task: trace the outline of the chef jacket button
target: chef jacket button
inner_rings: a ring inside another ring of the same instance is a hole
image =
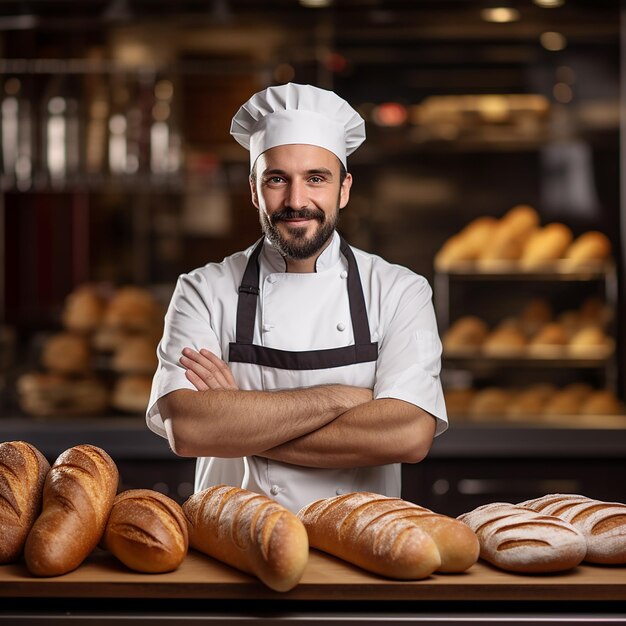
[[[272,485],[270,489],[270,494],[275,496],[276,495],[280,492],[280,489],[278,485]]]
[[[337,324],[337,330],[342,331],[346,330],[345,329],[345,324],[340,322],[340,323]]]
[[[265,323],[267,324],[263,324],[263,332],[270,332],[274,327],[274,325]]]
[[[343,495],[345,492],[345,490],[341,488],[337,488],[336,491],[336,495]]]
[[[278,279],[275,275],[271,275],[267,277],[267,281],[272,284],[276,282]]]
[[[349,273],[345,270],[342,270],[340,274],[340,277],[343,279],[347,278],[348,274]]]

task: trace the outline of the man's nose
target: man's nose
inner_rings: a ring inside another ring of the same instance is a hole
[[[288,191],[285,198],[285,205],[295,210],[301,209],[307,206],[308,203],[305,184],[301,181],[291,181],[288,188]]]

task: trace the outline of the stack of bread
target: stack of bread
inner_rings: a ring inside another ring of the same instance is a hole
[[[139,413],[144,411],[148,402],[152,377],[157,365],[156,348],[162,332],[163,308],[150,292],[139,287],[127,286],[112,290],[102,285],[80,285],[66,297],[61,317],[63,330],[46,338],[41,351],[41,370],[24,373],[17,382],[20,405],[26,413],[39,417],[60,416],[83,416],[101,413],[111,408],[124,412]]]
[[[467,388],[447,389],[444,393],[448,415],[452,418],[474,422],[518,422],[552,424],[568,424],[599,426],[604,424],[617,425],[626,420],[624,404],[611,389],[597,389],[584,382],[570,384],[560,388],[548,383],[540,383],[519,389],[491,386],[480,389]]]
[[[565,310],[555,316],[548,301],[538,298],[531,300],[518,315],[504,319],[492,328],[482,319],[473,315],[466,315],[459,318],[443,333],[442,340],[445,357],[480,355],[492,357],[520,357],[607,358],[614,351],[614,341],[605,330],[612,319],[610,309],[596,297],[586,299],[578,310]]]
[[[600,501],[576,494],[549,494],[539,498],[516,504],[503,502],[489,503],[463,514],[458,518],[476,532],[480,545],[480,557],[500,569],[522,573],[547,573],[571,569],[584,562],[619,565],[626,564],[626,504]]]
[[[531,205],[520,204],[513,207],[500,218],[485,216],[477,218],[468,224],[458,233],[447,239],[434,258],[435,268],[441,272],[471,267],[488,271],[498,267],[514,271],[532,271],[537,269],[558,267],[564,271],[575,271],[605,263],[611,256],[612,246],[607,236],[598,231],[587,231],[576,237],[568,226],[557,222],[541,225],[539,214]]]

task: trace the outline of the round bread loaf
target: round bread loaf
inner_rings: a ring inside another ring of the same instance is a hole
[[[117,347],[113,356],[111,365],[113,370],[120,373],[135,374],[152,374],[155,372],[158,362],[156,351],[158,342],[152,337],[148,335],[134,335],[129,337]]]
[[[488,387],[476,392],[469,406],[469,414],[473,420],[479,420],[497,418],[502,418],[506,415],[512,396],[511,392],[502,388],[496,387]]]
[[[94,331],[101,324],[106,306],[106,301],[100,294],[95,286],[87,285],[83,285],[74,290],[66,297],[62,314],[62,320],[64,325],[68,330],[80,333],[89,333]]]
[[[183,562],[188,550],[188,533],[186,521],[181,507],[175,501],[161,493],[147,489],[131,489],[118,494],[115,499],[106,526],[103,539],[104,546],[129,568],[137,571],[149,573],[161,573],[174,570]]]
[[[62,374],[84,374],[92,369],[92,355],[89,340],[84,336],[76,333],[62,332],[54,335],[48,338],[43,347],[41,359],[43,366],[52,372]]]
[[[622,404],[618,399],[613,391],[607,389],[603,390],[597,390],[590,393],[585,399],[580,409],[580,415],[617,415],[623,413],[623,408]]]
[[[452,351],[465,348],[475,348],[480,347],[488,335],[489,331],[487,324],[482,320],[475,316],[463,316],[454,322],[450,328],[443,334],[442,343],[445,351]]]
[[[112,394],[111,403],[113,407],[122,411],[133,413],[144,413],[148,405],[151,391],[152,377],[141,375],[127,375],[119,378],[115,383]]]
[[[105,326],[131,331],[150,332],[161,321],[162,313],[160,305],[148,290],[134,286],[126,286],[118,289],[111,299],[106,309],[103,322]]]
[[[528,342],[526,337],[522,330],[521,331],[516,323],[509,323],[505,321],[493,330],[485,340],[482,347],[485,354],[491,356],[512,356],[517,355],[525,351]]]
[[[460,233],[449,237],[435,255],[434,260],[435,268],[440,271],[447,271],[451,269],[460,262],[472,260],[474,258],[470,247],[468,246],[464,236]]]
[[[550,304],[544,298],[532,298],[523,309],[519,317],[519,326],[528,337],[531,337],[537,333],[540,328],[552,320],[553,314]]]

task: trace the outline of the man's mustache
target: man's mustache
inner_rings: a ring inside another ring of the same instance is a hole
[[[317,219],[323,224],[325,220],[325,213],[320,209],[303,209],[297,210],[287,207],[276,213],[271,216],[271,222],[274,224],[280,221],[295,219]]]

